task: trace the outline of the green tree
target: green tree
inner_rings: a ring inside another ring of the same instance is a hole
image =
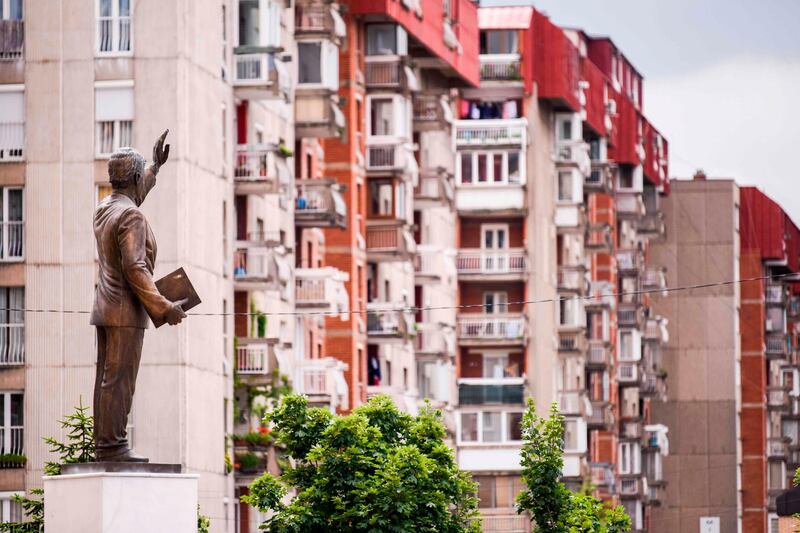
[[[272,533],[296,533],[312,531],[341,532],[407,532],[476,533],[480,531],[477,508],[476,487],[469,474],[458,470],[452,451],[444,442],[445,432],[439,411],[427,407],[416,417],[399,411],[388,396],[378,396],[346,416],[334,416],[327,409],[309,408],[305,396],[289,395],[267,417],[273,425],[277,443],[283,445],[292,462],[279,478],[267,473],[250,484],[250,493],[241,500],[272,516],[260,527]],[[290,488],[295,491],[288,503],[282,503]]]
[[[573,493],[560,481],[563,464],[564,419],[559,413],[557,404],[552,405],[549,418],[545,419],[537,415],[533,400],[528,400],[528,408],[523,416],[522,429],[524,443],[522,450],[522,479],[526,487],[517,498],[518,512],[529,511],[538,531],[549,533],[622,533],[630,531],[630,520],[622,506],[610,508],[588,493]]]

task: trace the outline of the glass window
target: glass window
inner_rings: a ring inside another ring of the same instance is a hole
[[[495,477],[491,476],[477,476],[473,478],[478,484],[478,491],[477,495],[479,500],[479,508],[491,508],[496,507],[495,502]]]
[[[380,136],[391,135],[394,133],[393,122],[393,100],[390,98],[375,98],[370,100],[371,110],[370,135],[375,136]]]
[[[620,344],[619,359],[623,361],[632,361],[637,360],[634,353],[633,334],[629,331],[625,332],[620,332]]]
[[[505,374],[505,370],[508,365],[508,354],[492,354],[490,355],[484,354],[483,359],[483,378],[503,378]]]
[[[480,54],[514,54],[518,53],[517,34],[517,30],[487,30],[480,33]]]
[[[495,412],[482,412],[482,442],[501,442],[503,437],[502,432],[502,417],[503,413]]]
[[[432,398],[433,382],[436,363],[435,361],[417,361],[417,380],[420,397],[423,399],[427,399]]]
[[[472,165],[472,153],[467,152],[460,155],[460,162],[461,183],[472,183],[473,181],[472,176],[473,172]]]
[[[478,413],[462,413],[460,418],[461,422],[461,442],[478,442]]]
[[[371,215],[376,216],[384,216],[388,217],[394,215],[393,206],[393,185],[391,180],[372,180],[369,185],[370,187],[370,202]]]
[[[477,154],[477,164],[478,182],[484,183],[488,181],[488,154],[482,153]]]
[[[366,28],[367,38],[367,55],[397,55],[397,27],[393,24],[368,24]]]
[[[319,84],[322,82],[321,67],[321,51],[322,45],[318,42],[300,42],[298,45],[299,69],[298,84]]]
[[[495,153],[493,156],[493,182],[501,182],[504,180],[503,171],[503,155],[499,153]]]
[[[567,172],[559,172],[558,177],[558,201],[573,201],[573,184],[574,180],[571,172],[565,171]]]
[[[578,426],[576,420],[565,420],[564,425],[564,451],[577,450],[578,448]]]
[[[507,155],[507,167],[508,183],[521,183],[520,166],[520,154],[517,152],[509,152]]]
[[[519,412],[515,412],[511,413],[507,413],[508,440],[513,441],[522,441],[522,430],[521,426],[523,413]]]
[[[566,141],[572,140],[572,123],[571,119],[565,118],[560,120],[559,131],[559,140]]]

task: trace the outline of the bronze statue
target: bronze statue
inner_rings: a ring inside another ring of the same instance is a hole
[[[168,158],[170,145],[164,145],[168,129],[159,138],[153,147],[153,162],[146,168],[146,160],[132,148],[123,148],[112,154],[107,166],[113,192],[98,205],[94,214],[94,228],[99,260],[99,276],[90,323],[97,328],[97,367],[94,391],[94,425],[97,461],[130,462],[148,462],[147,458],[136,455],[129,447],[126,428],[135,388],[142,350],[144,331],[148,326],[148,316],[162,319],[171,325],[177,325],[186,315],[181,307],[186,301],[171,302],[158,291],[152,277],[156,255],[156,240],[139,207],[155,184],[158,171]]]

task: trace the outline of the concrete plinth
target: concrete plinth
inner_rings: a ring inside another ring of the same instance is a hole
[[[45,517],[45,533],[197,533],[198,475],[149,472],[92,472],[44,477]]]

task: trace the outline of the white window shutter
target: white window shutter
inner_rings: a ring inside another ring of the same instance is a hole
[[[134,120],[134,91],[132,86],[130,87],[97,87],[95,90],[95,120],[99,121]]]

